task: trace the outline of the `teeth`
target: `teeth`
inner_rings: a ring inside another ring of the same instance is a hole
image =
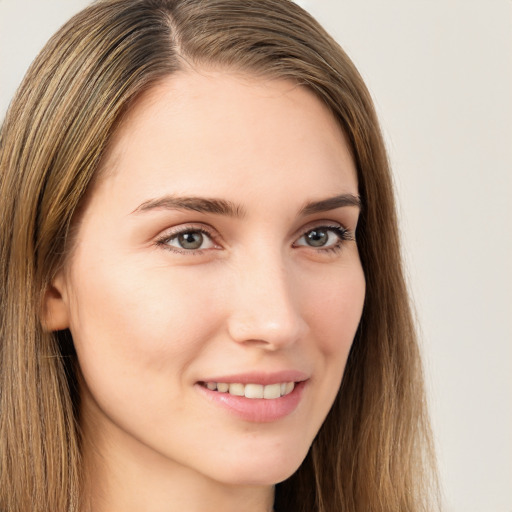
[[[263,398],[264,389],[264,385],[252,384],[246,384],[245,387],[244,395],[248,398]]]
[[[268,399],[272,399],[279,398],[281,395],[281,384],[277,383],[279,384],[268,385],[264,387],[263,392],[263,398]]]
[[[286,395],[292,392],[294,388],[295,384],[294,382],[288,382],[286,385],[285,391],[284,395]]]
[[[216,386],[218,391],[221,392],[228,392],[229,390],[229,385],[225,383],[217,383]],[[214,383],[210,383],[214,385],[216,384]]]
[[[239,396],[244,396],[251,399],[275,399],[288,394],[292,392],[295,386],[295,382],[288,382],[265,385],[249,383],[245,385],[240,383],[224,383],[208,382],[204,384],[210,390],[225,393],[227,392],[232,395]]]
[[[242,384],[236,383],[233,383],[229,384],[229,394],[237,396],[244,396],[244,385]]]

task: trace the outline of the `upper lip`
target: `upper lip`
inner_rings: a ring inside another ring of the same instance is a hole
[[[284,371],[272,372],[251,372],[218,376],[214,376],[203,379],[199,382],[233,383],[250,384],[256,384],[267,385],[288,382],[298,382],[307,380],[309,376],[305,373],[297,370],[282,370]]]

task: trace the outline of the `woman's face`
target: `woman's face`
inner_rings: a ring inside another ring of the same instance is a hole
[[[225,483],[270,485],[286,478],[299,467],[336,396],[363,307],[365,283],[354,235],[358,218],[358,186],[354,163],[341,130],[327,109],[311,92],[290,82],[216,72],[183,72],[168,79],[141,96],[118,130],[102,166],[103,175],[93,187],[79,222],[76,245],[63,272],[57,277],[48,306],[50,327],[71,329],[82,375],[82,417],[90,437],[105,441],[124,461],[136,456],[140,465],[158,463]]]

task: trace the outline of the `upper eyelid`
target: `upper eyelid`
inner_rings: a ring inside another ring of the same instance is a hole
[[[222,238],[219,232],[210,225],[202,223],[186,223],[171,227],[162,231],[158,238],[170,238],[184,232],[196,230],[205,233],[213,238],[214,237]],[[309,223],[296,230],[292,237],[298,237],[302,236],[313,229],[321,227],[329,229],[342,229],[348,232],[351,231],[342,223],[338,221],[326,220],[320,220],[316,221],[312,221]]]
[[[331,229],[340,229],[345,231],[350,234],[352,231],[345,224],[339,221],[330,220],[324,219],[319,219],[308,223],[295,232],[295,237],[303,236],[308,232],[314,229],[322,228]]]
[[[188,231],[198,231],[204,233],[212,237],[218,236],[221,237],[217,230],[210,226],[206,224],[198,223],[193,223],[187,224],[183,224],[165,229],[158,236],[158,238],[170,238],[172,237]]]

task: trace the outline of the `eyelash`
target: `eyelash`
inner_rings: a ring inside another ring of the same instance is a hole
[[[190,255],[200,255],[210,249],[182,249],[169,245],[170,241],[177,238],[179,235],[187,233],[200,233],[207,236],[211,240],[213,244],[217,245],[215,235],[206,228],[190,225],[169,233],[156,240],[156,245],[177,254]],[[294,241],[294,247],[308,247],[318,252],[335,254],[342,250],[344,242],[356,240],[351,231],[339,225],[329,225],[322,224],[305,229],[297,240],[299,240],[311,232],[317,230],[333,231],[338,238],[337,244],[327,247],[318,247],[316,250],[314,246],[303,245],[297,245]]]

